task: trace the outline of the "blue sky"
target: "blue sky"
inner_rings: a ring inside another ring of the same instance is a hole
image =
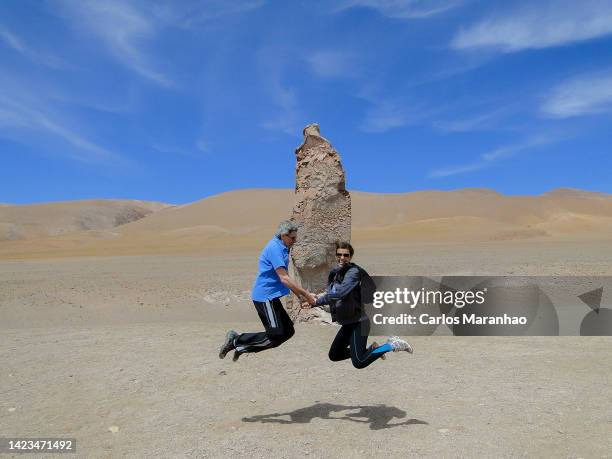
[[[349,189],[386,193],[485,186],[507,194],[539,194],[561,186],[612,193],[612,135],[612,1],[597,1],[351,0],[273,1],[269,0],[191,1],[4,0],[0,8],[0,202],[19,203],[96,198],[122,198],[184,203],[229,190],[256,187],[294,187],[294,150],[302,141],[301,129],[314,121],[343,157]]]

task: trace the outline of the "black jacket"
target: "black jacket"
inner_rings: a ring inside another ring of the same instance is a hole
[[[341,268],[337,266],[331,270],[328,276],[328,283],[327,293],[317,300],[316,305],[320,305],[329,304],[332,320],[342,325],[358,322],[365,316],[361,294],[361,287],[362,281],[365,276],[369,277],[367,273],[356,264],[351,263]]]

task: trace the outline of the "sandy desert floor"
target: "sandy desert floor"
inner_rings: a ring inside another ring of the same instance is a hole
[[[354,457],[359,455],[449,457],[610,457],[612,449],[612,387],[608,381],[612,360],[610,337],[557,337],[487,338],[413,337],[414,355],[394,354],[364,370],[357,371],[347,362],[331,363],[326,356],[335,328],[318,324],[299,324],[295,338],[279,348],[233,362],[217,359],[217,348],[228,326],[245,332],[261,329],[248,299],[256,265],[256,252],[231,255],[97,257],[0,262],[0,431],[3,436],[76,437],[79,457],[244,457],[293,457],[304,454],[316,457]],[[612,275],[611,244],[517,242],[446,246],[437,244],[359,249],[355,260],[374,274],[409,274]]]

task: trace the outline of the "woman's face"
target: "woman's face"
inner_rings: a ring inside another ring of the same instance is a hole
[[[350,252],[348,248],[337,248],[336,251],[336,258],[339,266],[342,267],[349,263],[350,263],[352,256],[351,258]]]

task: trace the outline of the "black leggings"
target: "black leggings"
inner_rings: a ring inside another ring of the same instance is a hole
[[[367,341],[370,328],[370,322],[367,318],[361,321],[351,324],[342,325],[333,341],[329,351],[329,359],[332,361],[339,361],[351,358],[352,363],[355,368],[361,369],[366,367],[383,355],[383,353],[373,353],[367,350]]]

